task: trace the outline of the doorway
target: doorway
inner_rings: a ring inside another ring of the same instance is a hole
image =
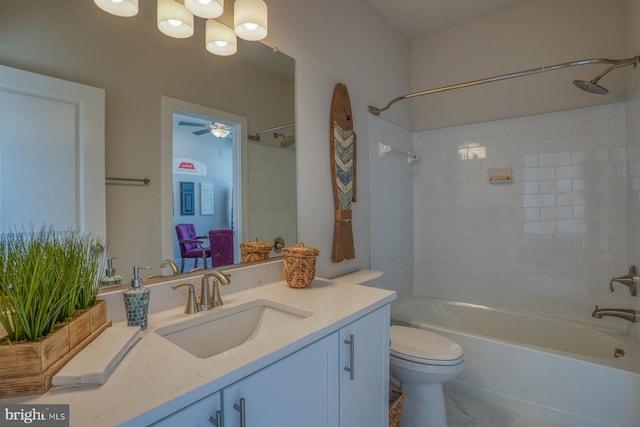
[[[233,263],[238,263],[240,258],[239,247],[242,237],[244,211],[243,188],[246,184],[244,176],[246,133],[246,118],[219,110],[170,98],[164,96],[162,101],[163,126],[162,191],[163,257],[179,262],[181,258],[175,228],[176,224],[185,223],[194,224],[198,236],[208,236],[208,230],[233,229]],[[212,131],[214,127],[218,130],[223,129],[229,134],[215,136]],[[194,265],[192,260],[188,260],[184,271],[189,271]],[[204,238],[205,246],[208,246],[208,240]],[[208,267],[213,266],[208,258]]]

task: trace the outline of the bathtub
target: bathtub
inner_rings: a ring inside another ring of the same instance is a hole
[[[544,316],[497,309],[479,305],[442,300],[421,296],[412,296],[398,301],[392,305],[392,323],[427,329],[450,338],[463,347],[465,362],[464,370],[451,384],[480,398],[539,416],[563,426],[598,427],[609,426],[640,427],[640,346],[637,338],[610,329]]]

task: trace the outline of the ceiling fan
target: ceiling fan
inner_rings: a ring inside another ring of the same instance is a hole
[[[213,122],[209,124],[204,123],[200,123],[180,121],[178,124],[184,126],[190,126],[203,127],[204,129],[191,132],[195,135],[202,135],[207,133],[211,133],[218,138],[224,138],[229,135],[230,131],[228,127],[223,124],[217,122]]]

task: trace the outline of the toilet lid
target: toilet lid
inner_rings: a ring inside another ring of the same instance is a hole
[[[421,329],[395,325],[390,327],[391,349],[391,355],[397,357],[419,363],[430,364],[452,364],[459,363],[463,357],[463,352],[461,347],[449,338]]]

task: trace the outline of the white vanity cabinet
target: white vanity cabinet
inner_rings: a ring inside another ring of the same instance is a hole
[[[201,427],[210,427],[214,425],[209,421],[211,417],[221,417],[221,392],[217,392],[193,403],[179,411],[151,425],[154,427],[173,427],[178,426]],[[216,415],[218,411],[220,415]]]
[[[224,427],[263,427],[267,426],[292,427],[302,426],[309,427],[334,427],[338,425],[337,417],[338,409],[338,379],[334,373],[338,367],[338,350],[337,346],[338,334],[334,333],[295,353],[223,389],[223,405]]]
[[[388,426],[388,394],[389,372],[389,336],[390,306],[386,305],[344,327],[340,331],[340,427],[360,426],[375,427]]]
[[[388,424],[389,332],[390,306],[387,304],[315,342],[200,400],[152,425],[166,427],[179,425],[198,426],[215,426],[209,419],[218,416],[218,427],[361,427],[382,427]]]

